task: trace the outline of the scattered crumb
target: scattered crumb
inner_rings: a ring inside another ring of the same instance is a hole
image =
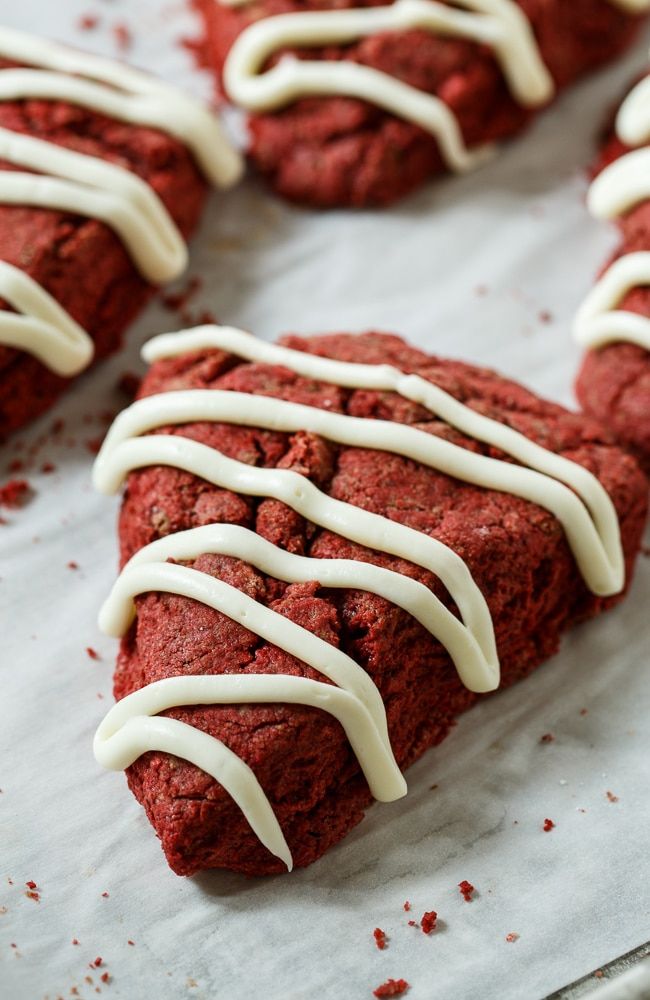
[[[113,26],[113,35],[117,46],[120,51],[125,52],[127,51],[132,47],[133,41],[132,33],[128,27],[124,22],[119,22]]]
[[[423,932],[428,935],[436,929],[437,917],[437,911],[426,911],[423,915],[421,921],[421,928]]]
[[[519,934],[515,932],[509,932],[505,937],[506,942],[512,943],[516,942],[519,938]]]
[[[374,928],[373,935],[376,945],[379,950],[383,950],[386,948],[387,938],[386,934],[383,930],[379,928]]]
[[[539,319],[541,323],[546,324],[553,322],[553,316],[551,312],[547,310],[542,310],[539,314]]]
[[[550,819],[546,817],[543,824],[543,828],[544,832],[549,832],[555,828],[556,824]]]
[[[581,708],[579,714],[582,716],[586,716],[588,713],[588,709],[586,708]]]
[[[386,982],[377,987],[373,992],[373,995],[378,998],[401,996],[409,989],[409,985],[407,981],[403,979],[394,980],[396,979],[389,978]]]
[[[407,912],[411,910],[411,904],[409,900],[405,901],[403,905],[403,909]]]
[[[457,885],[463,898],[467,902],[472,902],[472,894],[476,891],[474,886],[467,880],[463,880]]]
[[[44,474],[53,474],[56,470],[56,465],[49,461],[45,461],[41,466],[41,472]]]
[[[611,803],[615,803],[619,801],[619,797],[609,790],[607,791],[606,792],[606,796],[609,802]]]
[[[82,31],[91,31],[97,28],[100,22],[100,18],[96,15],[92,14],[87,14],[80,17],[77,22],[78,29]]]
[[[544,734],[540,738],[540,743],[544,744],[548,744],[554,742],[555,738],[552,733],[549,732]]]
[[[67,568],[71,570],[77,570],[79,569],[79,565],[76,561],[72,560],[67,563]]]
[[[94,648],[90,647],[86,647],[86,652],[90,659],[97,661],[101,659],[100,655]]]
[[[4,486],[0,487],[0,506],[15,509],[20,507],[25,503],[32,491],[27,480],[21,479],[11,479]]]

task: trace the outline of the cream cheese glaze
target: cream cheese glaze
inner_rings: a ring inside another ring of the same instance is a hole
[[[228,55],[223,72],[225,90],[234,103],[252,112],[274,111],[304,96],[347,96],[362,99],[421,127],[435,137],[448,168],[460,172],[474,168],[491,153],[491,147],[467,150],[456,116],[440,98],[411,86],[379,70],[349,61],[305,60],[286,56],[266,71],[263,66],[272,55],[288,47],[320,47],[330,44],[345,44],[371,34],[419,29],[436,34],[460,37],[491,46],[514,98],[525,107],[537,107],[546,103],[554,94],[554,83],[540,55],[536,40],[523,10],[512,0],[460,0],[453,7],[435,0],[399,0],[387,6],[293,12],[262,18],[248,25],[236,39]]]
[[[574,323],[574,337],[580,345],[588,349],[597,349],[615,342],[629,342],[650,351],[650,318],[618,307],[628,293],[635,287],[650,285],[650,252],[633,252],[616,259],[602,275],[577,312]],[[626,213],[642,201],[650,198],[650,148],[634,149],[608,165],[595,179],[589,189],[587,202],[590,212],[598,219],[613,219]],[[650,77],[645,77],[631,91],[619,109],[616,120],[616,132],[619,139],[630,146],[638,146],[650,141]]]
[[[171,87],[129,67],[4,27],[0,27],[0,58],[27,64],[29,68],[0,69],[0,102],[35,99],[62,101],[99,112],[120,121],[154,127],[181,140],[192,152],[209,182],[223,187],[235,182],[241,171],[240,157],[230,146],[213,115],[200,104]],[[0,128],[0,158],[18,169],[0,171],[0,204],[18,204],[61,210],[101,220],[118,234],[143,277],[156,284],[178,277],[187,264],[187,247],[171,216],[151,186],[130,171],[96,157],[82,154],[43,140]],[[27,297],[24,282],[20,322],[9,312],[0,323],[0,344],[26,350],[59,374],[73,375],[90,362],[89,337],[84,341],[85,351],[71,358],[70,332],[80,346],[80,329],[69,315],[53,315],[51,299],[46,307],[47,292],[39,296],[32,287]],[[5,273],[4,284],[20,280]],[[37,312],[31,313],[31,304],[36,303]]]
[[[425,586],[408,577],[358,560],[321,560],[289,554],[248,530],[234,525],[212,525],[163,537],[142,549],[127,563],[100,615],[100,626],[111,635],[124,635],[133,620],[135,596],[151,591],[182,595],[212,607],[305,662],[329,680],[330,684],[291,676],[177,677],[155,682],[126,697],[108,714],[96,736],[95,751],[100,764],[115,770],[128,766],[148,749],[166,750],[197,764],[221,782],[245,814],[259,839],[286,864],[288,848],[263,790],[246,769],[239,773],[217,739],[212,760],[210,737],[173,720],[151,718],[167,708],[192,704],[229,704],[236,701],[289,702],[324,707],[340,720],[375,798],[391,800],[406,792],[392,754],[383,706],[376,687],[358,664],[325,642],[219,580],[181,564],[211,552],[245,560],[270,576],[289,582],[316,580],[324,587],[350,587],[378,594],[412,614],[448,651],[464,683],[473,691],[491,691],[498,685],[499,669],[493,626],[487,605],[462,558],[435,538],[322,493],[308,479],[292,471],[249,467],[189,438],[146,432],[166,425],[205,421],[227,422],[290,432],[305,429],[339,443],[391,451],[469,482],[514,493],[545,506],[560,519],[587,584],[598,593],[618,593],[625,581],[617,518],[611,501],[599,482],[587,470],[540,447],[504,425],[480,415],[429,382],[386,365],[349,364],[273,345],[231,328],[204,327],[151,340],[142,353],[148,361],[206,349],[220,349],[252,362],[284,366],[299,375],[347,387],[394,391],[421,404],[464,433],[501,449],[530,468],[483,457],[412,427],[385,421],[354,418],[273,398],[215,390],[191,390],[165,393],[139,400],[117,418],[102,447],[94,468],[94,483],[101,491],[114,492],[130,470],[157,463],[183,469],[224,488],[252,496],[276,497],[314,523],[370,548],[399,556],[438,575],[460,611],[457,619]],[[338,715],[339,695],[344,695],[345,717]],[[220,780],[226,757],[228,782]]]

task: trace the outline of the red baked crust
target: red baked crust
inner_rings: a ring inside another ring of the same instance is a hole
[[[635,344],[616,342],[599,349],[586,352],[576,382],[576,396],[585,411],[603,421],[621,443],[635,455],[646,472],[650,475],[650,352]],[[650,200],[645,200],[636,206],[617,222],[622,240],[607,268],[614,259],[631,252],[650,251]],[[629,292],[617,308],[650,317],[650,288],[639,286]],[[612,162],[631,151],[609,130],[594,172],[598,173]]]
[[[409,460],[371,450],[339,447],[305,432],[289,435],[235,426],[201,423],[166,430],[213,445],[228,455],[250,464],[294,469],[311,478],[325,492],[436,536],[460,553],[489,602],[495,625],[505,686],[521,678],[558,650],[561,633],[574,623],[593,616],[621,599],[599,599],[585,589],[558,522],[543,509],[517,498],[464,484]],[[316,584],[287,585],[271,579],[239,560],[206,554],[194,562],[195,568],[223,579],[348,652],[373,676],[386,705],[392,744],[399,766],[406,767],[446,735],[455,717],[478,699],[460,683],[447,654],[413,618],[377,596],[357,591],[329,591]],[[312,863],[360,821],[372,798],[340,725],[322,712],[305,707],[244,705],[185,708],[166,713],[215,734],[251,765],[276,812],[298,867]],[[284,342],[297,349],[351,361],[394,364],[428,378],[471,406],[506,422],[539,443],[586,466],[600,478],[619,512],[629,581],[646,513],[647,484],[633,459],[615,447],[597,423],[546,402],[488,370],[430,357],[393,336],[372,333],[361,336],[287,337]],[[131,473],[120,520],[121,562],[159,536],[212,522],[240,523],[287,550],[319,557],[355,557],[401,571],[426,583],[448,604],[450,598],[430,573],[398,559],[370,551],[310,524],[278,501],[238,496],[181,471],[157,466]],[[220,866],[253,875],[280,872],[284,866],[260,845],[230,797],[211,777],[185,761],[156,751],[144,755],[128,771],[128,784],[149,815],[173,871],[186,875]],[[314,671],[213,610],[182,597],[153,593],[137,598],[138,619],[122,643],[115,676],[115,695],[118,699],[154,680],[183,673],[284,672],[320,678]],[[386,418],[417,425],[476,450],[485,451],[414,404],[390,393],[345,390],[302,378],[282,368],[244,363],[213,349],[154,364],[143,384],[141,396],[182,388],[220,388],[265,394],[369,418]]]
[[[321,207],[387,205],[420,186],[427,179],[446,170],[434,138],[415,126],[358,100],[346,98],[310,98],[299,101],[275,113],[249,116],[250,158],[277,192],[288,199]],[[488,47],[460,39],[437,37],[420,30],[370,36],[348,46],[309,50],[308,58],[350,59],[387,72],[416,87],[439,96],[457,115],[468,147],[501,140],[521,130],[534,116],[511,97],[501,70]],[[543,57],[559,89],[620,53],[633,39],[641,22],[605,0],[516,0],[530,19]],[[214,0],[190,0],[202,18],[205,33],[199,47],[202,61],[220,76],[226,57],[236,37],[250,21],[294,10],[341,8],[381,5],[365,0],[256,0],[242,7],[229,7]]]
[[[0,204],[0,259],[20,267],[52,294],[94,340],[96,361],[119,348],[123,334],[154,290],[140,277],[119,238],[102,222],[53,210]],[[197,221],[208,189],[189,151],[178,141],[153,129],[116,122],[100,114],[57,101],[29,100],[0,102],[0,126],[110,161],[135,172],[149,182],[167,207],[184,236],[189,236]],[[46,410],[71,382],[54,374],[29,354],[0,345],[0,440]],[[0,160],[0,169],[12,169],[11,165]],[[11,64],[0,60],[0,69]]]

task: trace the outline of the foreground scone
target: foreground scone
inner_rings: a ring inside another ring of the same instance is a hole
[[[128,67],[0,26],[0,440],[45,410],[65,388],[70,378],[119,346],[121,335],[157,285],[181,276],[188,260],[185,240],[197,221],[209,184],[228,186],[238,178],[241,164],[215,119],[204,107],[171,87]]]
[[[175,872],[188,875],[211,866],[264,875],[313,862],[360,821],[372,798],[390,802],[407,792],[401,771],[446,735],[456,716],[485,692],[523,677],[557,649],[564,629],[613,605],[629,584],[646,512],[647,485],[634,460],[611,444],[596,423],[544,401],[490,371],[428,356],[393,335],[287,337],[279,347],[230,328],[207,327],[150,341],[144,356],[153,363],[137,401],[117,418],[96,461],[95,482],[106,493],[128,484],[120,522],[122,573],[100,615],[105,632],[123,637],[115,678],[116,703],[94,738],[96,758],[109,769],[126,768],[131,789],[144,806]]]
[[[617,220],[622,239],[620,246],[576,316],[575,333],[578,342],[588,350],[576,382],[577,396],[584,409],[604,421],[619,440],[635,454],[646,471],[650,473],[650,79],[646,75],[631,91],[619,109],[614,128],[605,145],[588,198],[589,207],[596,217]]]
[[[392,3],[317,0],[191,0],[204,21],[203,60],[215,70],[226,97],[249,114],[250,156],[280,195],[317,206],[387,204],[413,190],[434,174],[471,169],[492,153],[492,144],[524,128],[535,112],[549,103],[560,89],[622,51],[636,34],[642,15],[650,9],[650,0],[459,0],[454,4],[431,0],[396,0]]]

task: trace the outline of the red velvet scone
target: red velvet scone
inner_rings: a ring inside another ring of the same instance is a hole
[[[650,474],[650,144],[650,77],[645,77],[631,91],[619,110],[614,128],[608,136],[596,168],[596,177],[589,191],[589,206],[596,217],[616,219],[623,240],[576,317],[575,334],[580,344],[589,348],[576,381],[576,394],[584,410],[604,421],[619,441],[636,456],[646,471]]]
[[[281,196],[315,206],[388,205],[446,169],[465,171],[485,157],[487,146],[519,131],[559,90],[621,52],[633,39],[650,0],[461,0],[456,5],[422,0],[397,0],[392,4],[351,0],[191,0],[203,20],[202,60],[214,69],[225,96],[249,113],[250,159]]]
[[[130,787],[146,810],[174,872],[187,875],[216,866],[258,876],[314,862],[359,822],[373,798],[392,801],[407,790],[400,772],[448,733],[455,717],[500,683],[511,684],[556,652],[565,629],[616,604],[629,585],[646,513],[647,484],[633,458],[614,446],[598,423],[543,400],[491,371],[432,357],[387,334],[286,337],[279,347],[231,329],[209,327],[154,339],[144,350],[152,365],[137,401],[116,420],[97,459],[94,478],[99,489],[110,493],[129,477],[120,523],[122,574],[101,613],[102,628],[123,638],[115,677],[115,704],[94,739],[97,759],[112,770],[126,768]]]
[[[45,410],[67,386],[69,378],[119,346],[123,332],[153,291],[153,285],[181,275],[188,253],[184,241],[196,223],[210,183],[229,185],[239,173],[239,158],[230,148],[213,116],[195,101],[172,88],[130,68],[2,27],[0,31],[0,386],[0,440]]]

